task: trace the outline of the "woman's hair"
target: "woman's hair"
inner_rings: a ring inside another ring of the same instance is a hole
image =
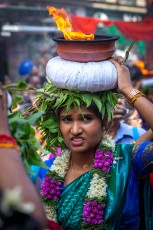
[[[94,112],[94,113],[98,118],[102,120],[101,114],[98,109],[98,108],[93,101],[90,106],[87,108],[91,111]]]
[[[130,66],[131,65],[127,66],[129,65],[126,66],[130,69],[129,70],[131,78],[132,82],[133,81],[137,80],[138,81],[142,79],[143,77],[142,71],[141,70],[138,66],[134,65]]]
[[[102,120],[101,114],[98,109],[98,108],[95,104],[93,101],[89,107],[86,106],[86,108],[92,112],[101,120]],[[66,107],[62,106],[55,111],[55,116],[58,118],[58,122],[59,121],[61,109],[62,110]],[[74,107],[73,105],[71,108]]]

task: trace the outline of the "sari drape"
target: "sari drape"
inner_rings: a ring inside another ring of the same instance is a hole
[[[153,172],[153,143],[148,141],[148,142],[141,143],[141,144],[136,147],[134,154],[134,162],[133,164],[135,169],[135,173],[140,177],[143,176],[143,179],[141,180],[140,187],[140,226],[139,230],[149,230],[153,229],[153,194],[151,188],[149,173],[152,172]],[[135,164],[137,161],[137,167]]]
[[[70,230],[80,230],[81,228],[81,222],[82,218],[83,206],[86,194],[90,185],[91,176],[91,172],[89,171],[78,178],[76,179],[64,188],[57,206],[57,211],[58,221],[61,226],[65,229]]]
[[[112,166],[111,171],[111,175],[108,182],[107,195],[107,201],[104,216],[104,220],[105,220],[109,230],[126,230],[124,229],[136,230],[140,229],[139,226],[139,178],[149,175],[149,172],[153,170],[147,167],[153,160],[153,143],[146,142],[139,145],[133,150],[133,145],[129,144],[117,144],[115,153],[116,161]],[[87,192],[90,185],[91,177],[91,172],[89,171],[78,178],[66,186],[63,190],[57,206],[57,210],[58,222],[62,226],[64,230],[81,230],[82,214],[84,202],[85,197]],[[152,229],[153,223],[153,198],[150,199],[151,194],[149,185],[147,180],[143,187],[141,199],[142,203],[141,205],[144,207],[143,212],[144,218],[141,216],[146,230]],[[42,180],[46,173],[44,168],[41,173]],[[53,158],[51,161],[53,164]]]
[[[104,219],[105,219],[108,225],[108,229],[114,229],[118,224],[123,210],[126,193],[127,187],[127,181],[129,174],[129,169],[131,164],[131,160],[132,156],[131,152],[133,145],[117,145],[115,155],[117,159],[115,164],[113,164],[111,171],[111,177],[109,178],[108,189],[108,197],[106,206],[105,211],[105,215]],[[58,221],[61,226],[66,230],[81,230],[81,226],[83,207],[86,194],[90,185],[91,176],[91,172],[89,171],[78,178],[69,184],[64,188],[57,206],[57,211]]]

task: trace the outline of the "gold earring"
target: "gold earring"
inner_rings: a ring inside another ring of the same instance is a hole
[[[104,126],[102,129],[102,133],[101,138],[102,140],[106,139],[107,131],[106,133],[106,128]]]

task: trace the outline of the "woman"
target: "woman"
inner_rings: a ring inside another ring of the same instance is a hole
[[[64,90],[59,90],[49,83],[44,89],[45,93],[51,92],[56,95],[59,94],[63,97],[43,100],[40,98],[37,105],[41,105],[48,114],[43,117],[37,125],[43,132],[44,139],[47,139],[47,146],[55,147],[61,147],[66,149],[62,154],[49,162],[50,169],[46,175],[46,170],[41,170],[40,176],[43,180],[41,191],[42,196],[49,219],[59,223],[63,229],[125,229],[125,228],[133,230],[139,229],[139,178],[149,174],[153,169],[151,163],[153,159],[152,143],[146,142],[141,145],[136,146],[132,152],[133,145],[115,145],[112,139],[106,134],[104,130],[113,110],[114,105],[117,101],[117,98],[113,98],[112,94],[100,94],[102,93],[93,94],[89,93],[84,95],[80,92],[78,93],[68,92]],[[153,106],[145,97],[141,92],[135,90],[132,86],[128,69],[122,64],[123,60],[119,57],[110,61],[116,66],[118,73],[118,89],[128,100],[131,105],[135,107],[149,124],[153,129]],[[56,112],[56,117],[54,117],[54,112]],[[52,129],[49,125],[52,124]]]

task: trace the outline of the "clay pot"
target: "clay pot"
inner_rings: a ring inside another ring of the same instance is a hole
[[[57,52],[59,56],[63,59],[71,61],[82,62],[96,62],[108,59],[112,56],[116,48],[115,47],[115,42],[118,38],[117,36],[103,35],[105,36],[97,35],[96,35],[94,39],[95,40],[66,40],[62,37],[58,38],[53,38],[53,39],[57,44]]]

